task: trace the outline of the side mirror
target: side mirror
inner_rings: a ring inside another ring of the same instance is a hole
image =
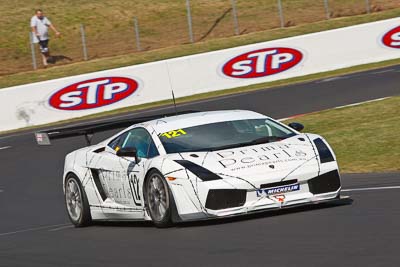
[[[300,123],[294,122],[293,122],[288,125],[288,126],[295,130],[300,132],[304,129],[304,125]]]
[[[137,154],[137,149],[134,147],[126,147],[124,148],[120,148],[116,153],[117,156],[122,157],[134,157],[136,163],[140,161],[139,160]]]

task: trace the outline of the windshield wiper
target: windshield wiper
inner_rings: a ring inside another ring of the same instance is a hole
[[[279,141],[287,137],[268,136],[263,136],[265,137],[262,137],[255,139],[248,143],[255,144],[268,143],[270,142]]]
[[[226,145],[217,147],[210,148],[209,150],[211,151],[222,150],[232,148],[247,146],[253,145],[270,142],[272,140],[270,139],[266,140],[266,137],[261,137],[263,138],[258,138],[254,140],[246,142],[239,143]]]
[[[226,145],[222,146],[209,148],[209,151],[214,151],[227,149],[232,148],[240,147],[245,146],[252,145],[252,143],[250,142],[242,142],[244,143],[239,143]]]
[[[225,149],[240,147],[244,146],[255,145],[265,143],[273,142],[282,140],[294,136],[291,134],[288,135],[280,137],[276,136],[266,136],[262,137],[246,142],[239,143],[226,145],[212,148],[205,149],[208,151],[224,150]]]

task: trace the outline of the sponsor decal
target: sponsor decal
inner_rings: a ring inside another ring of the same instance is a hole
[[[303,58],[303,54],[298,50],[292,48],[282,47],[275,48],[269,48],[252,51],[240,55],[230,60],[221,68],[224,75],[234,78],[256,78],[268,76],[280,73],[289,70],[298,64]]]
[[[139,179],[136,174],[132,172],[128,174],[123,172],[115,171],[101,170],[99,173],[100,179],[102,186],[105,190],[107,196],[113,199],[120,204],[134,206],[142,206],[141,201],[140,192]]]
[[[35,134],[37,142],[42,142],[44,138],[44,135],[40,133],[37,133]]]
[[[139,190],[139,180],[137,176],[135,175],[129,175],[129,183],[131,190],[132,193],[133,191],[133,199],[136,206],[141,206],[141,200]]]
[[[36,140],[39,145],[50,145],[50,141],[48,135],[43,133],[35,133]]]
[[[278,201],[278,202],[283,203],[285,199],[285,195],[276,195],[272,197]]]
[[[293,161],[298,161],[307,160],[304,158],[308,155],[304,151],[297,149],[294,152],[290,144],[281,144],[277,145],[262,145],[257,147],[249,148],[245,148],[234,150],[225,150],[217,152],[216,153],[218,159],[218,163],[225,169],[229,169],[232,171],[236,171],[242,169],[250,168],[258,166],[265,165],[272,169],[276,167],[276,163],[288,162]]]
[[[256,192],[257,197],[263,197],[268,196],[285,193],[296,191],[300,190],[300,185],[298,182],[297,184],[281,186],[277,187],[269,188],[258,189]]]
[[[86,110],[101,107],[112,104],[127,98],[135,92],[136,92],[139,86],[138,82],[130,78],[122,77],[102,77],[104,78],[99,78],[87,80],[70,85],[59,90],[52,95],[49,100],[50,106],[56,109],[63,110]]]
[[[400,49],[400,26],[397,27],[391,30],[384,35],[382,39],[382,42],[385,46],[393,48],[397,48]]]
[[[161,136],[165,137],[169,139],[178,137],[182,135],[186,135],[188,133],[182,129],[177,129],[179,130],[174,130],[160,134],[159,136]]]

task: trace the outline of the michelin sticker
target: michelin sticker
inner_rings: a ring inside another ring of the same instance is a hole
[[[300,185],[298,182],[297,184],[281,186],[277,187],[269,188],[258,189],[256,192],[257,197],[264,197],[279,194],[291,192],[300,190]]]

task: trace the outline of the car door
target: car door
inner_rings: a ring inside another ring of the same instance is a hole
[[[101,161],[97,165],[102,167],[98,169],[98,177],[104,190],[105,195],[116,203],[134,209],[143,209],[144,205],[143,199],[142,184],[146,171],[145,167],[148,160],[158,155],[158,151],[150,134],[145,128],[138,127],[129,130],[123,133],[108,143],[105,151],[101,152]],[[128,148],[134,148],[137,150],[138,162],[136,162],[134,157],[123,157],[117,156],[117,150]]]

